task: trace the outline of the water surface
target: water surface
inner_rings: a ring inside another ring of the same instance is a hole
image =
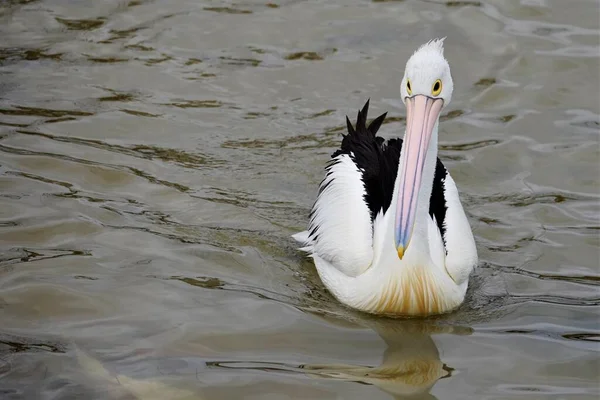
[[[599,4],[596,0],[398,1],[191,1],[10,1],[0,2],[0,394],[3,399],[544,399],[596,399],[599,393],[599,208],[600,50]],[[440,155],[455,178],[476,237],[481,261],[463,308],[447,316],[413,321],[374,318],[344,309],[324,290],[311,263],[297,251],[290,235],[304,228],[327,159],[340,140],[346,114],[352,115],[370,97],[372,113],[390,112],[381,134],[389,138],[403,133],[405,111],[398,94],[405,61],[419,45],[436,36],[447,36],[446,51],[455,81],[455,93],[440,125]]]

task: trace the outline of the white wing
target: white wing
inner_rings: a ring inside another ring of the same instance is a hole
[[[470,225],[463,209],[455,183],[448,172],[444,182],[444,192],[447,208],[444,225],[446,233],[444,238],[447,252],[445,262],[447,271],[456,283],[459,285],[467,282],[469,275],[476,266],[478,262],[476,246]]]
[[[307,246],[302,249],[317,255],[330,263],[340,271],[349,276],[358,276],[369,268],[373,257],[373,241],[371,215],[365,199],[366,192],[361,177],[361,172],[350,156],[346,154],[341,154],[333,159],[332,163],[328,168],[327,176],[320,185],[320,192],[312,210],[309,231],[297,234],[293,237]]]

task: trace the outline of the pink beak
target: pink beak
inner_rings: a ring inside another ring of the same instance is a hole
[[[407,116],[406,134],[404,139],[402,152],[403,156],[398,174],[400,176],[395,226],[395,236],[397,252],[401,260],[410,242],[414,224],[418,198],[426,154],[435,124],[437,121],[444,102],[439,98],[432,98],[422,95],[416,95],[406,99]]]

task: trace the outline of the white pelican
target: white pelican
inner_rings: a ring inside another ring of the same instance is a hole
[[[312,257],[319,275],[328,290],[342,303],[353,308],[374,314],[423,315],[445,313],[458,307],[464,300],[470,274],[478,262],[476,247],[469,223],[463,210],[455,183],[437,155],[439,115],[451,100],[453,85],[449,65],[443,54],[443,39],[435,39],[420,47],[408,60],[400,89],[402,100],[407,108],[406,130],[404,139],[385,140],[375,135],[387,114],[380,115],[367,127],[368,101],[359,113],[354,129],[347,117],[348,132],[326,168],[326,174],[311,212],[308,230],[293,236]]]

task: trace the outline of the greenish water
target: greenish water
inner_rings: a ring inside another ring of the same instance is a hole
[[[600,369],[599,274],[600,4],[596,1],[533,0],[461,1],[220,1],[0,1],[0,399],[597,399]],[[324,290],[311,263],[300,254],[289,235],[303,229],[330,153],[339,143],[346,113],[352,116],[370,96],[372,113],[390,112],[381,134],[387,137],[400,136],[405,126],[399,86],[406,60],[419,45],[436,36],[447,36],[446,50],[455,82],[455,94],[440,127],[440,154],[457,183],[478,243],[481,265],[473,276],[467,301],[459,311],[443,317],[412,321],[375,318],[344,309]]]

